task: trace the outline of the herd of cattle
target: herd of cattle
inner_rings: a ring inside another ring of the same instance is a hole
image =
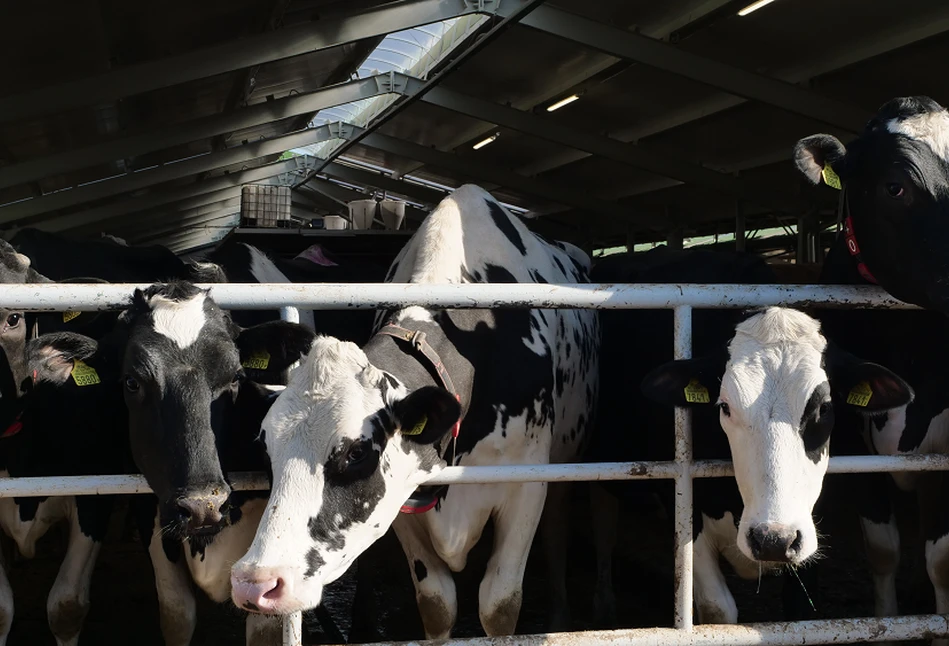
[[[570,244],[545,241],[477,186],[459,187],[429,215],[388,269],[340,266],[315,249],[287,262],[243,244],[190,263],[159,247],[130,248],[109,240],[80,243],[27,228],[0,246],[0,281],[7,283],[92,282],[155,283],[133,296],[124,312],[31,313],[0,308],[0,468],[13,477],[142,473],[155,493],[130,500],[153,566],[163,638],[169,646],[189,644],[197,621],[192,583],[214,600],[246,610],[248,644],[280,644],[280,615],[319,606],[324,589],[391,527],[405,551],[426,638],[449,637],[458,609],[453,572],[459,572],[490,519],[495,539],[477,597],[481,624],[488,635],[513,634],[521,607],[523,575],[538,527],[549,565],[550,629],[569,629],[566,577],[567,485],[538,483],[430,487],[423,483],[445,466],[671,459],[673,406],[694,408],[695,459],[733,459],[736,477],[695,481],[694,577],[696,608],[701,623],[737,622],[739,613],[720,565],[723,559],[743,578],[808,568],[822,545],[814,516],[830,454],[949,452],[949,379],[945,375],[949,301],[949,113],[927,97],[890,100],[849,147],[827,134],[804,138],[795,149],[796,165],[810,181],[842,189],[842,232],[826,260],[821,281],[838,284],[877,283],[897,297],[923,307],[919,311],[797,310],[775,307],[749,312],[695,311],[694,359],[673,361],[670,311],[517,310],[433,310],[417,306],[384,312],[302,312],[300,325],[277,320],[276,312],[222,311],[198,282],[571,283],[779,283],[770,264],[747,254],[659,250],[606,258],[596,264]],[[47,603],[49,626],[59,644],[77,644],[89,603],[90,581],[115,501],[111,496],[0,498],[0,526],[26,558],[53,523],[68,523],[69,543]],[[854,487],[879,616],[898,614],[895,580],[900,545],[887,480],[919,496],[927,566],[940,614],[949,612],[949,484],[942,472],[856,475],[864,486]],[[593,487],[599,581],[594,602],[601,622],[618,614],[609,573],[619,498],[654,485],[625,482]],[[271,475],[270,493],[231,491],[228,473],[261,470]],[[0,646],[6,641],[14,616],[14,594],[0,573]],[[785,607],[787,618],[803,617],[805,607],[792,597]]]

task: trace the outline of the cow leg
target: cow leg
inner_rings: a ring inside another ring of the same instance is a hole
[[[728,587],[719,563],[720,552],[711,542],[706,531],[700,531],[694,542],[693,561],[693,573],[694,595],[697,614],[697,622],[701,624],[735,624],[738,620],[737,606],[733,596]]]
[[[0,646],[6,646],[8,636],[10,632],[14,615],[14,598],[12,589],[6,574],[7,564],[7,557],[0,551]]]
[[[47,610],[49,626],[59,646],[74,646],[78,644],[80,632],[89,608],[89,596],[91,580],[101,543],[84,534],[80,527],[78,511],[74,505],[69,519],[70,525],[66,554],[47,600]]]
[[[875,616],[880,617],[898,616],[898,608],[896,586],[896,577],[900,556],[900,538],[895,518],[891,512],[886,522],[881,523],[862,517],[860,519],[866,552],[874,584]]]
[[[196,604],[183,549],[178,552],[176,561],[172,562],[166,554],[162,544],[161,532],[156,514],[155,526],[148,549],[154,571],[159,607],[160,624],[165,646],[189,646],[196,624]]]
[[[922,474],[918,491],[920,503],[919,511],[923,519],[926,542],[925,551],[927,571],[935,592],[936,614],[949,614],[949,535],[946,530],[949,525],[949,511],[945,508],[948,496],[949,478],[945,472],[944,473]],[[932,646],[949,646],[949,639],[933,639]]]
[[[488,636],[498,636],[514,634],[522,600],[522,584],[528,556],[543,509],[546,493],[546,483],[528,483],[512,486],[509,494],[495,514],[495,533],[493,550],[479,589],[479,614],[483,628]]]
[[[455,584],[451,571],[442,559],[435,552],[419,518],[415,516],[400,515],[393,524],[393,528],[406,556],[415,586],[417,603],[427,639],[445,639],[449,637],[457,617],[457,600]]]
[[[599,484],[590,482],[590,495],[597,568],[597,578],[594,596],[594,623],[597,628],[613,628],[617,622],[615,595],[612,582],[612,557],[617,537],[619,500]]]
[[[569,483],[550,483],[548,487],[548,491],[542,519],[542,536],[548,573],[548,583],[550,587],[549,632],[563,632],[569,630],[570,620],[570,611],[566,585],[566,560],[569,536]]]
[[[283,618],[278,616],[270,616],[248,613],[245,624],[246,636],[246,646],[281,646],[283,637],[282,628]]]

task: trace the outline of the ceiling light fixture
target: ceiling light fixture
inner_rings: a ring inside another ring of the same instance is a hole
[[[738,16],[745,16],[769,4],[775,0],[758,0],[745,7],[738,12]]]
[[[578,94],[574,94],[563,99],[547,107],[546,109],[548,112],[552,112],[573,102],[580,98]]]
[[[473,150],[478,150],[484,147],[493,142],[498,138],[498,134],[494,134],[480,141],[472,146]]]

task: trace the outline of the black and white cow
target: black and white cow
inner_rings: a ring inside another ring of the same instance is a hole
[[[886,102],[857,139],[846,146],[830,135],[816,135],[800,140],[795,151],[797,166],[813,184],[824,182],[844,192],[842,216],[844,227],[825,262],[821,282],[854,285],[877,283],[898,298],[924,307],[931,311],[828,311],[820,315],[825,329],[844,348],[894,369],[914,387],[917,396],[911,405],[874,417],[872,423],[848,416],[838,421],[866,434],[865,450],[881,454],[949,452],[949,381],[944,377],[949,351],[944,340],[949,331],[945,315],[949,308],[949,113],[929,97],[905,97]],[[877,616],[897,615],[896,578],[899,559],[899,537],[884,475],[861,474],[859,489],[868,493],[857,501],[874,580]],[[935,591],[937,613],[949,613],[949,490],[945,473],[893,473],[892,478],[902,490],[917,492],[920,502],[927,569]]]
[[[426,479],[447,465],[538,464],[567,461],[577,456],[591,423],[597,393],[598,327],[596,312],[581,310],[434,310],[410,306],[388,314],[384,327],[363,348],[332,338],[319,338],[262,424],[274,475],[273,490],[252,547],[232,569],[233,600],[240,607],[267,614],[282,614],[319,605],[324,587],[343,573],[358,555],[393,526],[407,557],[427,638],[448,637],[455,622],[458,607],[452,571],[462,571],[489,518],[494,520],[494,546],[478,593],[481,623],[488,636],[513,633],[522,603],[522,573],[547,498],[549,511],[564,508],[561,497],[543,483],[458,486],[415,491]],[[543,241],[481,189],[467,184],[453,192],[428,216],[390,269],[389,281],[419,284],[585,282],[589,261],[578,249]],[[410,512],[430,509],[424,513],[399,513],[409,499]],[[551,584],[565,593],[562,579]]]
[[[724,557],[742,577],[757,577],[761,571],[797,567],[808,560],[819,546],[811,512],[821,491],[835,411],[845,408],[848,393],[855,384],[865,379],[873,393],[869,410],[903,405],[912,392],[891,372],[829,347],[815,320],[796,310],[773,308],[750,315],[737,310],[695,310],[692,324],[694,360],[672,362],[673,323],[671,310],[604,311],[601,316],[603,331],[600,401],[595,435],[585,457],[592,461],[639,460],[671,460],[674,454],[672,405],[693,407],[693,452],[695,460],[730,459],[735,462],[736,478],[701,479],[694,482],[694,586],[698,620],[703,623],[735,623],[739,612],[718,563]],[[674,251],[661,247],[646,253],[606,257],[591,272],[596,283],[774,283],[774,273],[764,260],[750,254],[696,250]],[[614,611],[610,572],[617,506],[602,490],[622,499],[650,492],[658,494],[672,513],[671,482],[615,483],[594,484],[594,516],[598,555],[598,581],[595,600],[598,622],[610,622]],[[796,578],[785,578],[785,618],[803,619],[806,601]],[[630,430],[630,411],[635,415],[635,427]]]

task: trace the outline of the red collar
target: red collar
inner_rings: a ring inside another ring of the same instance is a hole
[[[858,272],[863,279],[873,284],[879,284],[861,257],[860,249],[855,236],[851,214],[850,216],[849,212],[844,220],[844,229],[843,229],[848,250],[856,262]]]
[[[17,434],[22,430],[23,426],[21,419],[22,412],[16,415],[16,417],[14,420],[0,436],[0,439],[4,439],[13,436]]]

